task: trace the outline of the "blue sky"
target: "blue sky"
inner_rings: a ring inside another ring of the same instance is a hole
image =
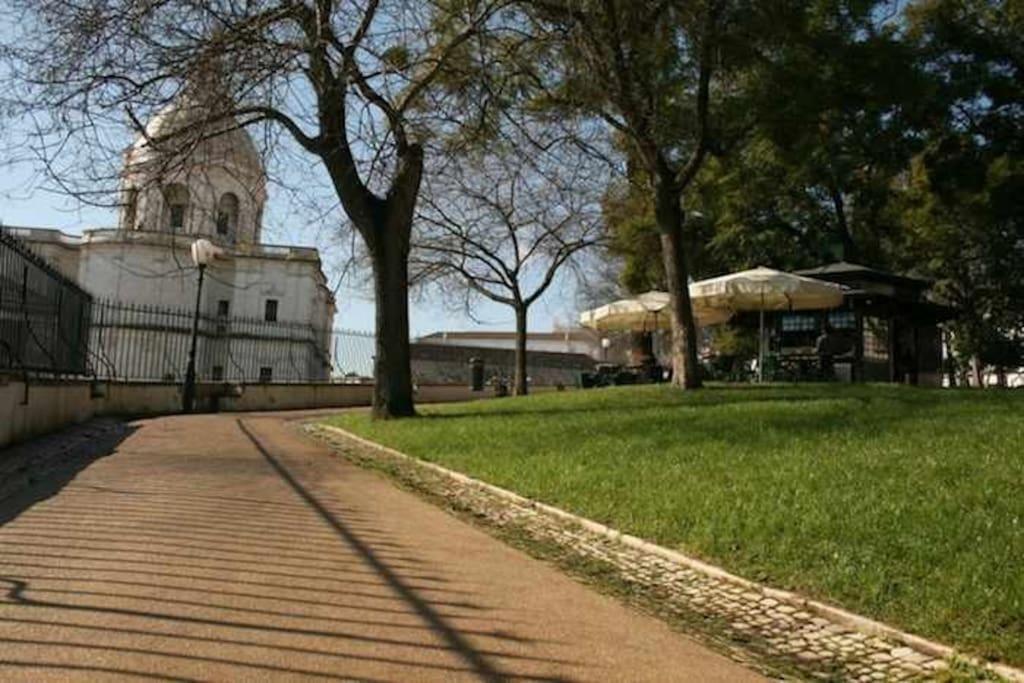
[[[6,225],[55,228],[71,234],[79,234],[83,228],[116,226],[115,211],[82,205],[72,198],[52,191],[38,168],[29,163],[0,164],[0,222]],[[415,336],[441,330],[487,329],[498,330],[514,330],[514,317],[510,308],[488,302],[480,304],[471,317],[460,311],[445,307],[438,292],[427,292],[411,301],[411,332]],[[333,254],[342,238],[326,236],[323,229],[306,229],[288,207],[291,200],[271,185],[264,228],[264,242],[319,247],[324,254],[324,270],[332,285],[338,281],[340,266]],[[357,282],[366,279],[363,273],[351,283],[342,285],[338,292],[338,312],[335,319],[335,327],[372,331],[374,323],[373,293]],[[555,284],[531,310],[530,325],[533,331],[550,331],[557,318],[564,322],[573,316],[574,300],[571,284],[561,282]],[[336,209],[339,220],[344,220],[340,209]]]

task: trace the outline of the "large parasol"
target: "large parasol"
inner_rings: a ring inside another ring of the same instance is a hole
[[[631,298],[620,300],[580,313],[580,325],[600,331],[639,331],[643,332],[670,328],[669,293],[660,291],[650,291]],[[727,321],[731,315],[731,311],[710,309],[694,306],[694,312],[698,325],[704,326],[716,324]]]
[[[758,370],[759,380],[763,380],[764,354],[764,311],[822,309],[839,307],[843,301],[843,289],[837,284],[762,267],[692,283],[689,288],[694,310],[705,309],[730,312],[760,311],[760,324]]]

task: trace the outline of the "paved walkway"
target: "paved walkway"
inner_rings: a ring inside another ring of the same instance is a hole
[[[221,415],[148,419],[109,456],[92,463],[55,496],[32,506],[0,528],[0,680],[96,680],[130,678],[170,680],[346,679],[406,681],[435,680],[754,681],[759,677],[651,619],[634,613],[368,472],[328,456],[326,450],[277,417]]]

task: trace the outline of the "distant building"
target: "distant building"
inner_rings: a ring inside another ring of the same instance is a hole
[[[502,378],[509,381],[514,375],[515,332],[498,331],[449,331],[430,334],[417,338],[411,348],[413,376],[418,383],[468,383],[470,376],[470,362],[474,359],[483,363],[485,377],[491,380]],[[564,331],[527,333],[527,372],[529,381],[533,386],[558,385],[575,386],[579,384],[581,374],[592,369],[601,352],[600,336],[591,330],[575,329]]]
[[[205,113],[185,95],[149,121],[145,132],[125,153],[122,174],[122,204],[117,228],[87,229],[78,237],[43,228],[10,228],[16,236],[95,297],[123,306],[193,311],[198,277],[190,256],[191,243],[202,236],[222,248],[226,258],[208,266],[200,304],[202,315],[220,319],[243,318],[256,322],[287,323],[313,330],[325,354],[307,354],[299,361],[277,341],[273,348],[256,343],[244,361],[227,360],[200,348],[199,378],[226,379],[232,374],[263,379],[328,379],[327,349],[336,306],[316,249],[260,244],[267,177],[262,160],[248,133],[235,122],[224,123],[224,131],[200,140],[179,163],[170,164],[149,142],[172,134]],[[107,350],[134,344],[139,336],[112,330],[103,341]],[[136,370],[125,370],[128,379],[154,379],[144,358]],[[160,379],[180,379],[182,361],[176,356]],[[225,325],[218,323],[221,338],[201,338],[200,345],[224,345]],[[143,349],[141,353],[168,353]]]
[[[583,354],[595,359],[601,359],[601,335],[591,329],[577,328],[570,330],[547,332],[532,332],[527,334],[527,351],[536,352]],[[515,332],[497,331],[441,331],[419,337],[415,340],[417,344],[441,345],[514,350],[516,337]]]

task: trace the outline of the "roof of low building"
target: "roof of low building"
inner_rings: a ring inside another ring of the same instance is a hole
[[[839,261],[811,268],[794,271],[800,275],[844,282],[855,279],[862,279],[922,287],[926,287],[932,284],[930,280],[913,276],[898,274],[859,264],[843,261]]]
[[[455,340],[466,339],[512,340],[516,338],[515,331],[492,331],[488,330],[474,331],[440,331],[421,336],[418,340],[449,339]],[[593,331],[582,328],[575,328],[570,330],[543,332],[527,332],[527,338],[534,341],[551,340],[561,341],[566,340],[593,340],[598,337]]]

